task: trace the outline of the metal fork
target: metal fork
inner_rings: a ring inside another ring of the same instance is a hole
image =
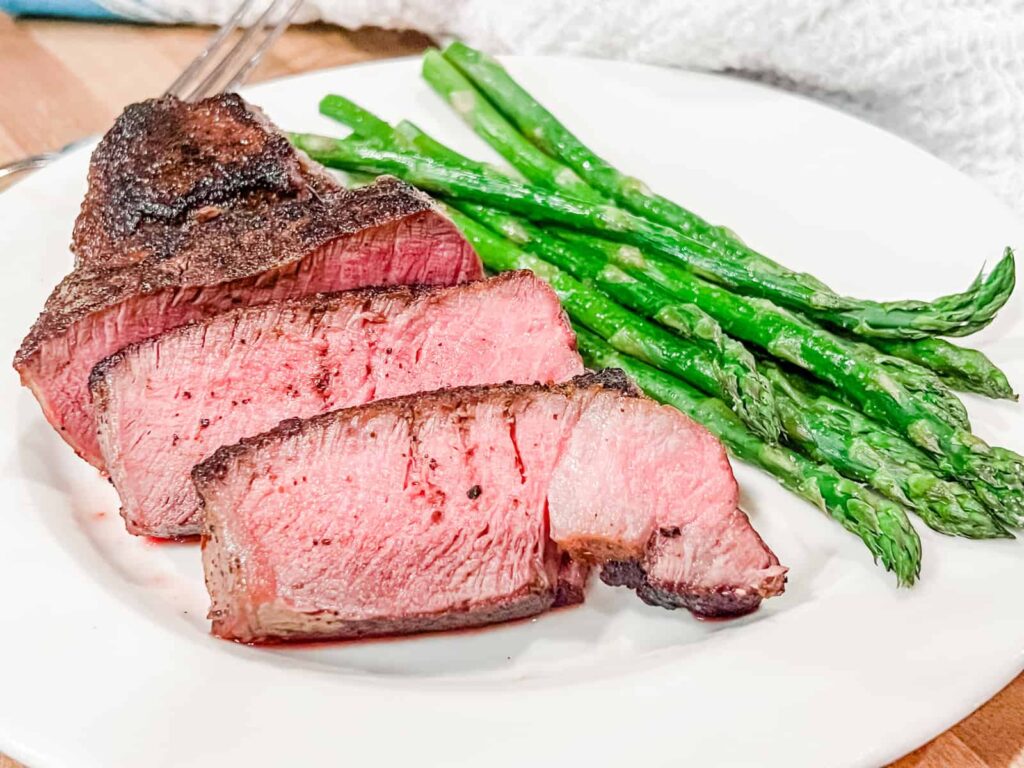
[[[195,101],[213,94],[234,89],[243,82],[290,23],[304,0],[273,0],[252,24],[244,28],[244,32],[233,46],[229,46],[228,38],[240,27],[254,5],[255,0],[243,0],[233,14],[210,38],[206,46],[187,66],[164,93],[188,101]],[[87,137],[71,143],[55,151],[30,156],[0,166],[0,188],[4,187],[18,175],[41,168],[72,150],[92,141],[94,137]]]

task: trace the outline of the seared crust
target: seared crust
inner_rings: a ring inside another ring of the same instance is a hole
[[[591,568],[590,564],[573,559],[568,552],[562,551],[559,555],[559,567],[552,607],[562,607],[580,604],[584,603],[586,583],[589,577]]]
[[[408,421],[414,421],[416,412],[445,409],[456,410],[469,408],[478,403],[503,399],[510,408],[517,399],[538,391],[550,391],[572,396],[574,392],[589,389],[603,389],[615,391],[626,397],[642,397],[641,393],[620,369],[604,369],[578,376],[565,383],[553,386],[538,384],[523,385],[508,383],[497,385],[471,386],[438,390],[396,398],[380,400],[350,408],[339,409],[305,419],[287,419],[269,431],[220,448],[192,469],[192,477],[202,497],[204,489],[224,479],[235,464],[265,447],[302,434],[324,430],[334,422],[358,416],[368,419],[381,414],[394,413],[402,414]]]
[[[469,628],[516,620],[542,613],[555,606],[553,594],[548,585],[537,582],[499,600],[482,601],[471,606],[421,614],[359,620],[352,620],[335,611],[325,610],[314,613],[298,613],[291,609],[274,605],[261,606],[251,612],[247,611],[239,617],[224,618],[219,610],[210,611],[213,633],[219,637],[249,644],[274,644],[301,641],[331,640],[411,634]]]
[[[428,196],[394,178],[386,178],[359,190],[344,190],[323,172],[312,167],[260,113],[235,94],[225,94],[190,105],[169,96],[129,106],[95,150],[89,173],[89,188],[74,230],[75,269],[53,290],[41,314],[14,357],[19,367],[49,338],[61,334],[81,318],[133,297],[169,288],[209,286],[250,277],[293,263],[334,239],[435,208]]]
[[[233,93],[205,100],[193,106],[169,96],[127,106],[98,146],[91,158],[88,193],[74,231],[73,248],[81,266],[99,264],[110,267],[111,253],[133,237],[140,237],[136,244],[162,258],[170,257],[178,244],[167,240],[160,225],[181,224],[189,213],[253,193],[289,197],[307,194],[300,161],[284,136],[271,128],[264,118]],[[128,264],[135,260],[133,253],[124,254]]]
[[[686,584],[661,584],[651,581],[639,560],[632,559],[607,562],[601,566],[600,575],[601,581],[610,586],[622,586],[634,590],[639,598],[649,605],[672,610],[684,607],[697,616],[707,618],[736,617],[752,612],[758,608],[763,599],[780,594],[784,591],[786,576],[784,572],[767,580],[755,588],[723,585],[708,589]],[[769,555],[769,565],[778,566],[780,561],[771,550],[765,547]]]

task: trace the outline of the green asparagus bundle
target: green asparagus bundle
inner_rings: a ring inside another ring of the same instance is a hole
[[[815,460],[828,464],[844,475],[868,485],[894,501],[914,510],[928,526],[941,533],[978,539],[1013,537],[966,488],[957,482],[944,479],[930,457],[904,439],[854,410],[828,397],[818,388],[810,386],[771,363],[761,362],[762,368],[774,385],[779,410],[788,439]]]
[[[725,257],[766,273],[795,274],[742,243],[728,228],[714,226],[674,202],[651,192],[645,183],[623,174],[594,153],[517,83],[495,59],[455,41],[443,54],[453,70],[460,70],[465,79],[447,73],[435,60],[443,58],[434,52],[434,63],[423,73],[426,80],[450,102],[461,102],[460,114],[473,126],[475,108],[504,116],[503,134],[515,133],[514,127],[551,157],[562,161],[588,183],[590,189],[604,193],[610,200],[653,223],[664,225],[720,252]],[[986,325],[1008,297],[1013,278],[1012,267],[990,281],[987,292],[977,280],[968,292],[946,296],[929,303],[913,301],[879,303],[865,302],[855,311],[831,311],[840,307],[824,307],[819,320],[861,336],[897,338],[919,338],[936,334],[965,335]],[[798,277],[831,294],[828,288],[807,274]],[[936,319],[941,316],[948,329],[944,331],[937,330]],[[519,167],[514,153],[502,152],[513,165]],[[959,328],[951,326],[952,318],[959,318]],[[570,189],[560,188],[568,194],[574,194]],[[777,303],[787,304],[775,296]]]
[[[761,468],[776,477],[783,486],[814,504],[862,540],[876,559],[888,570],[894,572],[900,585],[911,586],[920,573],[921,551],[920,541],[901,506],[840,475],[829,466],[806,458],[780,445],[768,445],[748,430],[721,401],[703,395],[679,380],[618,352],[584,328],[577,327],[579,348],[587,364],[595,368],[620,367],[651,397],[676,408],[702,424],[720,439],[734,456]]]
[[[394,174],[419,187],[443,196],[514,212],[532,220],[565,225],[656,252],[680,262],[696,274],[748,295],[763,297],[814,316],[827,314],[830,322],[862,335],[875,334],[885,337],[912,338],[961,330],[983,309],[989,318],[1005,301],[1013,285],[1014,268],[1012,252],[1008,252],[987,279],[974,287],[972,297],[983,305],[979,310],[972,300],[967,309],[911,312],[902,308],[892,309],[881,303],[841,297],[808,276],[782,269],[763,271],[747,260],[727,258],[720,252],[697,241],[609,205],[598,205],[539,187],[452,166],[425,157],[363,146],[308,134],[297,134],[292,137],[294,143],[320,162],[344,170]]]

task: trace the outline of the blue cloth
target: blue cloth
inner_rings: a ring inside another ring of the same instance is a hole
[[[121,18],[91,0],[0,0],[0,11],[13,16],[23,15],[69,17],[88,19],[114,19]]]

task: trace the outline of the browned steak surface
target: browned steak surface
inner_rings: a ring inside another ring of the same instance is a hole
[[[74,228],[72,249],[76,257],[75,268],[51,294],[40,317],[19,349],[16,362],[33,353],[42,339],[64,330],[79,317],[141,293],[152,293],[164,287],[215,285],[258,274],[297,260],[338,237],[378,226],[396,219],[431,210],[429,197],[391,177],[359,190],[347,190],[295,152],[286,139],[263,115],[235,94],[225,94],[190,105],[169,96],[129,106],[97,147],[90,165],[89,188]]]

